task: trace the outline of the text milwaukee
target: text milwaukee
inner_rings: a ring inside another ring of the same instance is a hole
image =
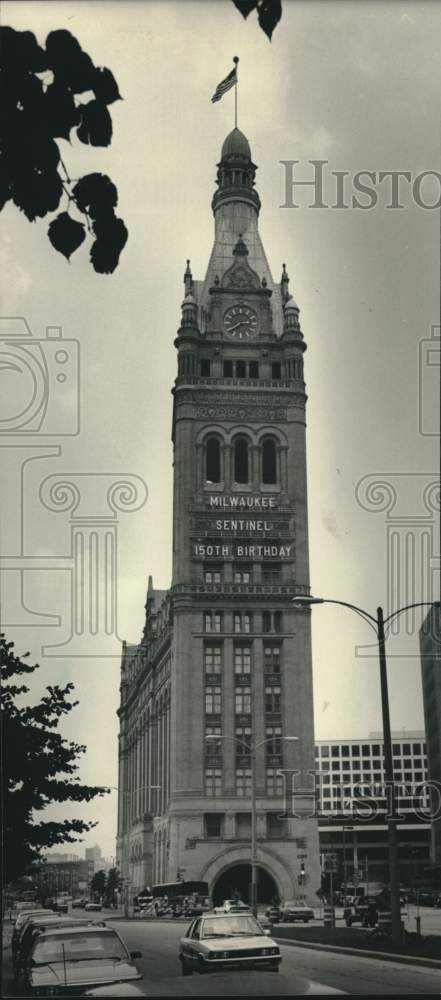
[[[209,502],[211,507],[228,508],[241,508],[266,509],[275,509],[277,505],[277,500],[273,497],[249,496],[209,496]]]

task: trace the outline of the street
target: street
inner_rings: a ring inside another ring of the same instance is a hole
[[[387,961],[307,949],[280,942],[282,961],[279,973],[251,971],[212,974],[209,978],[195,974],[190,978],[183,978],[178,960],[179,941],[189,923],[185,920],[180,921],[162,920],[156,921],[128,920],[118,916],[111,920],[130,950],[142,951],[142,959],[136,962],[144,977],[139,984],[147,997],[151,995],[172,996],[212,995],[225,996],[259,996],[309,994],[325,995],[335,993],[381,995],[422,994],[440,994],[440,972],[436,969],[405,965]],[[5,947],[4,996],[15,996],[8,970],[9,948]],[[102,919],[111,919],[111,911],[103,911]],[[432,923],[440,916],[436,910],[432,912]],[[424,923],[429,911],[423,910]],[[273,934],[277,939],[277,927]]]

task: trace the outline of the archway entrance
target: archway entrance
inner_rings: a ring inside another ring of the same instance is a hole
[[[237,896],[245,902],[250,903],[251,864],[241,863],[232,865],[219,876],[214,884],[212,892],[213,902],[215,906],[221,905],[224,900],[233,898]],[[279,897],[277,885],[273,877],[264,869],[259,866],[258,871],[257,895],[259,903],[270,903]]]

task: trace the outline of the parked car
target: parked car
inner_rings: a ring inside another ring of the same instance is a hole
[[[98,902],[93,901],[90,901],[86,902],[84,907],[85,911],[101,912],[102,908],[102,904]]]
[[[12,933],[11,944],[13,954],[15,953],[22,930],[26,923],[33,917],[41,916],[46,917],[51,911],[35,908],[33,909],[26,909],[20,910],[16,918]]]
[[[314,910],[306,904],[303,900],[288,900],[280,906],[280,922],[288,922],[299,921],[307,923],[314,918]]]
[[[179,945],[179,957],[183,976],[192,975],[194,971],[205,973],[221,969],[260,968],[278,971],[281,960],[280,950],[277,944],[261,926],[251,913],[217,913],[213,912],[193,920]]]
[[[59,997],[82,994],[88,989],[100,986],[110,987],[142,978],[133,961],[142,955],[138,951],[130,953],[116,930],[104,925],[60,926],[56,928],[35,929],[28,960],[22,969],[20,984],[26,996],[53,995]]]
[[[362,896],[356,898],[353,906],[346,906],[343,914],[346,926],[350,926],[355,922],[360,922],[363,927],[374,927],[378,921],[378,901],[376,896]]]
[[[65,927],[86,925],[90,925],[91,922],[86,919],[70,918],[63,915],[53,913],[42,916],[31,917],[23,924],[12,955],[13,969],[14,978],[18,981],[20,978],[21,970],[28,960],[33,937],[36,930],[44,930],[55,929],[61,926]]]
[[[84,908],[88,901],[85,897],[81,897],[79,898],[73,899],[72,904],[72,908]]]
[[[57,897],[53,905],[55,912],[66,914],[68,913],[68,901],[63,897]]]

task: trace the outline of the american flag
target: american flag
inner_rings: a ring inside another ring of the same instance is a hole
[[[213,103],[219,101],[223,95],[237,83],[237,67],[236,65],[225,78],[218,85],[214,94],[211,99]]]

